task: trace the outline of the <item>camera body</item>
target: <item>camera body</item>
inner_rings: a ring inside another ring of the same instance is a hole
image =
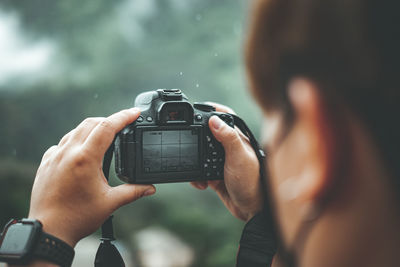
[[[206,104],[198,103],[191,104],[183,93],[178,89],[159,89],[139,94],[135,100],[135,106],[141,109],[141,114],[137,120],[118,133],[114,142],[115,164],[115,169],[118,176],[123,182],[143,184],[215,180],[223,179],[225,156],[223,147],[214,137],[209,128],[208,123],[210,117],[216,115],[230,126],[234,127],[234,117],[227,113],[216,112],[214,107]]]

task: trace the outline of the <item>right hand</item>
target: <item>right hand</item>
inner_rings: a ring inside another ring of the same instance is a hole
[[[257,213],[261,211],[263,202],[259,170],[259,162],[255,153],[248,140],[240,130],[232,128],[215,115],[209,119],[209,126],[211,131],[217,140],[223,145],[225,152],[224,180],[220,180],[201,182],[192,182],[191,184],[197,188],[203,190],[209,187],[216,191],[216,192],[224,204],[233,215],[241,220],[248,221]],[[233,110],[228,107],[214,103],[209,103],[215,107],[217,111],[235,114]]]

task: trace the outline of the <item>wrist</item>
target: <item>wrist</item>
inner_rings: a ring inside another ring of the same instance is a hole
[[[43,218],[39,216],[33,216],[29,215],[28,219],[35,219],[41,222],[43,232],[44,232],[58,238],[59,239],[63,241],[73,248],[74,248],[79,240],[79,239],[74,238],[74,237],[73,233],[70,233],[64,225],[58,221],[55,221],[47,218]]]

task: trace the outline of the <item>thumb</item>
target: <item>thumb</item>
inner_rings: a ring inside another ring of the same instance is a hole
[[[151,185],[125,184],[110,188],[109,195],[110,201],[112,206],[116,209],[122,206],[132,202],[142,197],[147,196],[153,195],[156,191],[155,186]]]
[[[244,146],[243,145],[238,132],[233,128],[229,126],[217,116],[212,116],[209,121],[209,126],[213,134],[218,141],[222,144],[224,148],[226,153],[234,152],[235,151],[242,148]]]

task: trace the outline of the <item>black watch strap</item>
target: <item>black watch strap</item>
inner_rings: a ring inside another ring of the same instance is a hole
[[[45,260],[63,267],[70,267],[72,263],[74,256],[74,249],[63,241],[49,234],[42,232],[40,236],[37,244],[33,252],[33,258],[43,259]]]

